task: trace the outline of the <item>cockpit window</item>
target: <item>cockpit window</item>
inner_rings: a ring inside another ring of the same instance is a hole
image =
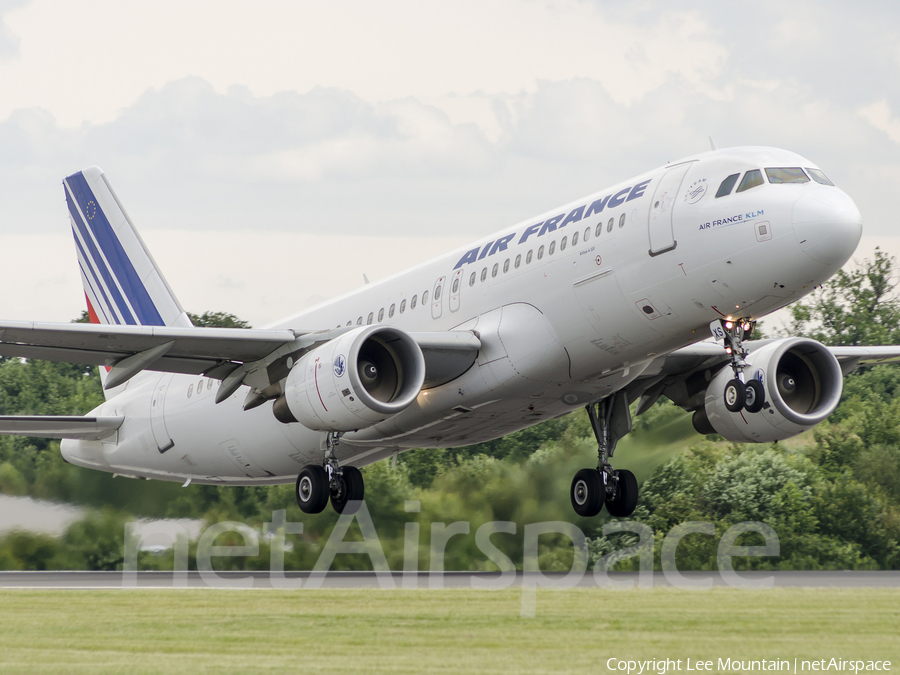
[[[719,187],[715,196],[719,198],[730,194],[740,174],[732,174],[725,178]]]
[[[804,183],[809,182],[809,179],[800,167],[794,167],[792,168],[766,168],[765,170],[770,184],[797,183]]]
[[[747,172],[741,181],[737,191],[738,193],[758,186],[764,183],[761,172],[760,170],[756,169]]]
[[[812,179],[814,181],[817,183],[828,186],[834,186],[833,182],[824,174],[821,170],[812,168],[805,168],[806,171]]]

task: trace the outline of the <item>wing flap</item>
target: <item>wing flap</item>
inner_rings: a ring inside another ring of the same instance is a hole
[[[125,417],[44,416],[0,416],[0,435],[11,435],[58,439],[100,440],[114,434],[123,423]]]

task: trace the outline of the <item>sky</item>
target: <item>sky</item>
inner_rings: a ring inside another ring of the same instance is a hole
[[[892,203],[900,183],[900,4],[885,1],[854,5],[833,0],[753,3],[485,0],[437,3],[406,0],[306,2],[206,0],[125,3],[109,0],[0,0],[0,318],[67,322],[85,307],[60,180],[89,165],[101,166],[187,311],[227,311],[260,326],[363,284],[363,273],[373,280],[647,170],[708,149],[711,136],[719,147],[766,144],[795,151],[817,164],[858,203],[866,228],[857,258],[870,255],[876,245],[900,255]]]

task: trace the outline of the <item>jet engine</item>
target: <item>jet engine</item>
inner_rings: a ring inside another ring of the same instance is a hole
[[[744,372],[746,380],[756,379],[762,382],[765,390],[765,402],[760,412],[752,413],[745,410],[733,413],[726,410],[724,394],[725,386],[734,376],[731,367],[725,367],[714,376],[706,391],[704,406],[695,411],[693,421],[696,430],[702,434],[717,433],[734,442],[772,442],[792,437],[820,423],[835,410],[841,397],[843,381],[842,371],[834,355],[820,342],[803,338],[789,338],[771,342],[750,353],[746,360],[748,365]]]
[[[357,430],[371,426],[404,410],[416,399],[424,383],[425,363],[421,349],[409,334],[394,327],[374,325],[354,329],[304,354],[291,369],[285,382],[284,393],[276,400],[273,410],[277,419],[284,423],[299,422],[312,430],[343,432]]]

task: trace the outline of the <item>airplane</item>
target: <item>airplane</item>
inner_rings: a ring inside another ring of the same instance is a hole
[[[578,516],[629,517],[638,502],[638,484],[632,472],[612,467],[616,445],[632,429],[631,404],[641,415],[663,395],[691,413],[695,430],[737,442],[769,442],[789,438],[822,422],[838,405],[844,376],[860,365],[900,360],[899,347],[829,347],[801,337],[749,341],[756,320],[814,291],[847,262],[861,239],[862,218],[854,202],[815,164],[793,152],[764,146],[711,150],[649,171],[260,329],[194,328],[103,172],[94,166],[65,177],[63,183],[91,324],[0,321],[0,355],[98,365],[106,401],[83,417],[0,417],[0,433],[61,439],[61,456],[71,464],[135,478],[222,485],[295,484],[297,504],[306,513],[320,513],[330,501],[337,513],[354,512],[366,493],[360,467],[414,448],[439,448],[481,443],[585,407],[597,442],[597,465],[577,471],[569,495]]]

